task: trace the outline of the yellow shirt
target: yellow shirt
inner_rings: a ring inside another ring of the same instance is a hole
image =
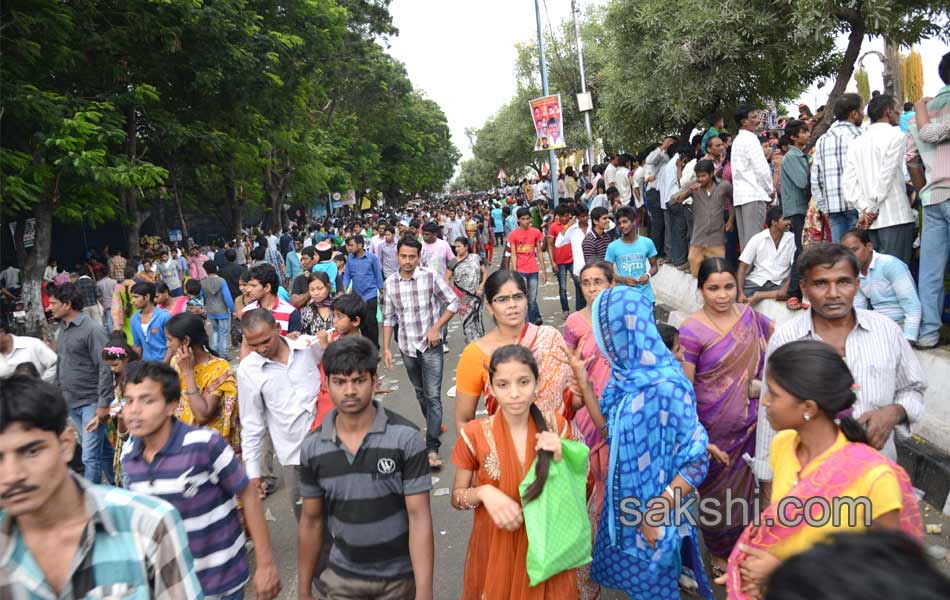
[[[813,460],[802,470],[796,454],[799,438],[795,430],[785,430],[776,434],[771,446],[770,463],[773,472],[772,501],[776,502],[787,496],[798,480],[800,470],[802,478],[820,468],[830,455],[850,443],[839,430],[837,439],[831,447]],[[838,497],[869,498],[872,521],[887,513],[902,508],[902,494],[896,475],[889,465],[879,465],[870,468]],[[771,554],[782,560],[805,551],[835,533],[846,530],[861,531],[865,529],[865,506],[861,503],[856,503],[856,518],[850,519],[850,507],[846,504],[839,506],[837,524],[828,519],[826,524],[816,527],[807,525],[794,535],[776,544],[769,550]],[[856,526],[849,526],[852,519]]]

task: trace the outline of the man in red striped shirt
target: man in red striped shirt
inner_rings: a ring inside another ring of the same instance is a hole
[[[272,313],[281,330],[282,335],[295,332],[302,332],[301,317],[299,311],[291,304],[278,297],[277,292],[280,285],[279,278],[273,266],[268,263],[264,263],[252,267],[249,271],[249,279],[246,285],[246,292],[251,301],[244,307],[244,312],[259,308],[263,308]],[[242,343],[242,358],[248,353]]]

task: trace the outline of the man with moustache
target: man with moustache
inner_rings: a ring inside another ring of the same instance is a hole
[[[802,290],[811,307],[795,319],[784,324],[775,331],[768,344],[765,363],[773,352],[784,344],[803,339],[813,339],[827,342],[844,357],[855,380],[857,400],[853,407],[853,415],[867,430],[869,444],[894,461],[897,457],[893,431],[899,425],[909,425],[919,420],[923,412],[922,400],[926,385],[922,368],[899,326],[888,317],[871,311],[853,307],[853,300],[859,288],[858,280],[860,265],[856,256],[841,245],[824,243],[807,247],[802,253],[798,262]],[[768,501],[772,476],[769,460],[770,446],[775,433],[768,422],[763,404],[758,415],[755,458],[750,463]]]
[[[67,404],[55,386],[28,376],[13,376],[0,389],[0,598],[52,597],[57,598],[126,597],[133,593],[156,600],[174,600],[202,597],[182,520],[170,504],[157,498],[109,486],[93,485],[70,471],[68,465],[75,449],[75,432],[67,429]]]

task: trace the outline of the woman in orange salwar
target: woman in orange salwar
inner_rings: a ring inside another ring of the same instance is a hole
[[[541,411],[535,403],[538,385],[538,367],[531,352],[522,345],[506,345],[494,351],[489,367],[490,385],[500,408],[494,415],[467,423],[458,436],[452,459],[457,468],[451,501],[456,508],[475,512],[465,564],[462,600],[567,600],[578,597],[575,569],[564,571],[530,588],[526,565],[528,539],[523,519],[519,485],[538,456],[537,483],[525,491],[524,502],[531,502],[542,490],[551,460],[559,461],[561,457],[561,439],[571,435],[570,424],[558,413]],[[592,396],[582,360],[573,360],[571,366],[582,380],[582,394]]]

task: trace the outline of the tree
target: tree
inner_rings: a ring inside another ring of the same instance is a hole
[[[820,44],[839,35],[846,34],[848,41],[845,51],[838,60],[833,72],[834,82],[825,106],[824,117],[812,132],[810,144],[814,144],[833,121],[833,104],[844,92],[853,74],[863,40],[868,36],[881,36],[890,44],[898,46],[908,46],[927,38],[936,37],[950,41],[950,30],[943,25],[950,14],[950,7],[942,0],[880,0],[873,2],[861,2],[854,0],[783,0],[779,4],[783,6],[787,15],[785,26],[803,41]]]
[[[726,114],[739,103],[781,103],[796,98],[813,80],[831,73],[835,56],[832,37],[805,40],[786,22],[791,13],[790,3],[767,0],[723,0],[713,4],[699,0],[613,0],[608,7],[606,22],[609,56],[603,94],[604,110],[614,132],[613,139],[629,147],[644,145],[666,133],[675,132],[685,138],[695,124],[714,112]]]

